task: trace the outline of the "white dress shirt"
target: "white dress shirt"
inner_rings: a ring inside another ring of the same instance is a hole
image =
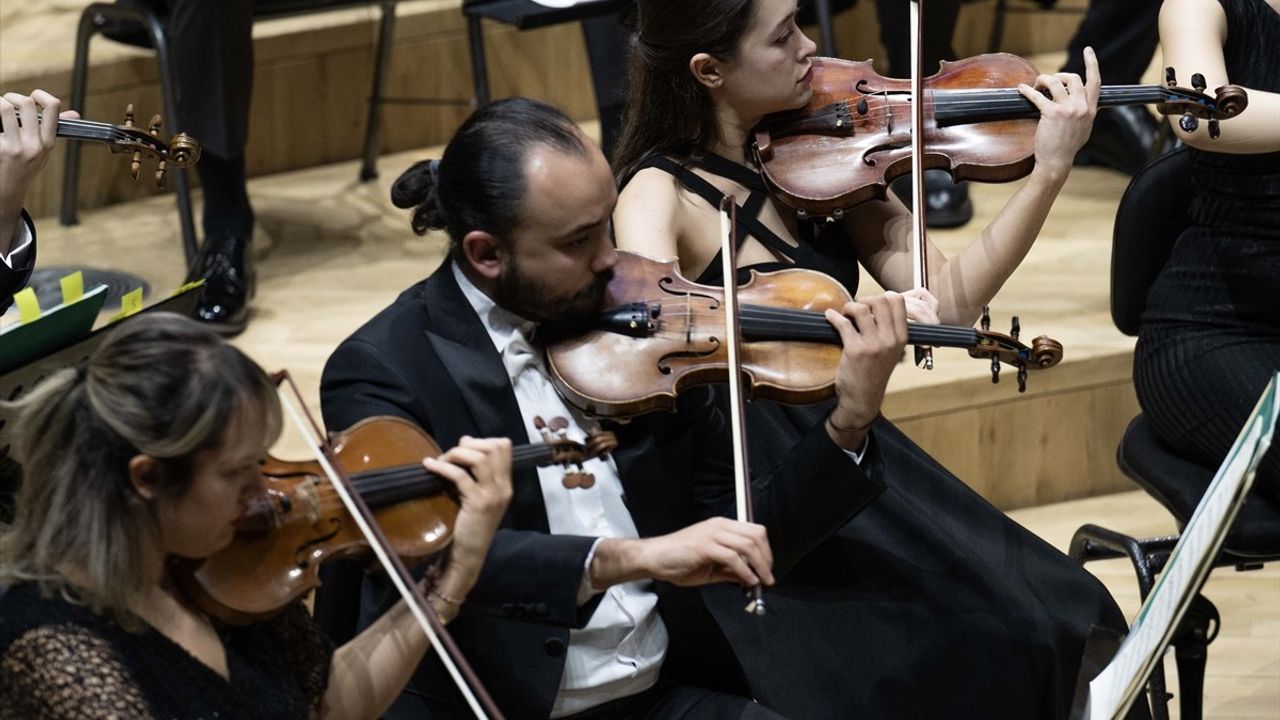
[[[27,252],[32,244],[33,238],[31,229],[25,217],[16,230],[9,254],[0,253],[0,261],[11,269],[24,264]]]
[[[563,673],[551,715],[552,719],[581,712],[614,699],[640,693],[656,683],[668,644],[667,630],[657,611],[657,597],[649,580],[609,586],[584,629],[571,629]],[[505,364],[530,439],[542,440],[533,418],[562,417],[568,421],[567,437],[580,441],[585,439],[584,428],[594,429],[599,425],[565,404],[546,374],[542,349],[529,343],[535,324],[497,305],[465,276],[456,262],[451,264],[455,279],[482,322]],[[624,491],[613,459],[587,461],[582,469],[596,478],[593,487],[566,489],[563,483],[564,469],[556,466],[537,469],[551,533],[606,538],[638,538],[634,522],[623,501]],[[597,593],[585,572],[578,599],[581,605]],[[594,546],[586,564],[589,569]]]

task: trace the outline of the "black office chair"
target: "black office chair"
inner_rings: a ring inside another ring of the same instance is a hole
[[[115,40],[156,50],[164,114],[171,123],[177,116],[176,91],[170,60],[170,47],[164,28],[164,5],[150,0],[124,3],[92,3],[82,12],[77,33],[70,106],[79,109],[84,107],[87,85],[90,40],[95,35],[135,23],[141,27],[142,33],[112,34]],[[382,106],[386,100],[384,91],[393,35],[397,0],[276,0],[255,6],[254,19],[258,20],[306,14],[356,6],[377,5],[382,9],[367,116],[360,179],[364,181],[376,178]],[[185,168],[173,173],[186,263],[190,266],[198,249],[190,199],[190,182]],[[76,205],[79,181],[80,151],[79,143],[70,143],[66,157],[60,219],[62,225],[78,224]]]
[[[1113,240],[1111,307],[1114,324],[1127,335],[1137,336],[1148,290],[1170,256],[1175,241],[1188,224],[1187,211],[1193,198],[1190,184],[1191,152],[1184,148],[1157,158],[1134,176],[1118,207]],[[1156,436],[1148,421],[1140,413],[1128,426],[1117,450],[1117,462],[1122,471],[1169,510],[1181,529],[1191,517],[1217,470],[1179,456]],[[1139,539],[1088,523],[1076,531],[1068,554],[1082,564],[1093,560],[1129,557],[1137,576],[1141,597],[1145,600],[1178,540],[1178,535]],[[1202,595],[1197,595],[1173,638],[1179,679],[1181,717],[1185,720],[1199,720],[1202,716],[1203,685],[1208,646],[1216,636],[1221,619],[1215,606]],[[1280,508],[1253,494],[1246,499],[1214,567],[1234,566],[1239,571],[1259,568],[1266,562],[1280,560]],[[1162,665],[1157,665],[1147,686],[1154,720],[1168,720],[1168,699]]]

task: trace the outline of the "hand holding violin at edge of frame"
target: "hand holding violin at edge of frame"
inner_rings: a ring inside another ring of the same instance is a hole
[[[826,318],[841,336],[843,349],[835,377],[837,405],[827,420],[827,431],[834,443],[847,450],[855,451],[862,447],[868,430],[879,414],[889,378],[907,343],[907,302],[902,294],[890,291],[881,295],[862,298],[846,304],[840,313],[830,308],[825,313]],[[913,296],[913,306],[927,305],[921,298]]]
[[[40,114],[78,119],[79,115],[76,111],[60,111],[61,100],[38,88],[28,96],[17,93],[5,93],[0,99],[0,254],[8,254],[16,230],[27,193],[52,152],[56,140],[57,124],[52,122],[40,123]]]

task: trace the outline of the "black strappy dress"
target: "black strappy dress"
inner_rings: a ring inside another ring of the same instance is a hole
[[[1046,720],[1068,716],[1086,638],[1094,625],[1126,633],[1124,617],[1104,587],[1093,576],[979,496],[930,457],[886,419],[874,424],[863,468],[884,480],[888,489],[767,593],[769,615],[755,619],[714,607],[710,610],[740,653],[748,683],[759,702],[792,718],[964,718]],[[763,270],[800,266],[832,274],[853,293],[858,283],[857,261],[851,245],[835,225],[803,228],[800,246],[791,246],[756,219],[768,196],[760,176],[717,155],[695,160],[696,166],[744,185],[751,193],[739,207],[739,245],[749,236],[766,245],[781,261],[753,268]],[[832,403],[797,407],[756,400],[747,411],[751,467],[766,469],[807,429],[826,418]],[[722,194],[705,179],[665,157],[653,157],[645,164],[671,173],[679,183],[717,207]],[[720,283],[719,257],[698,277],[698,282]]]
[[[1244,156],[1193,150],[1191,180],[1194,193],[1188,212],[1190,221],[1149,292],[1135,352],[1134,382],[1140,404],[1156,433],[1171,447],[1211,468],[1220,465],[1273,374],[1280,369],[1280,152]],[[1280,14],[1263,0],[1219,0],[1227,18],[1227,38],[1222,51],[1230,81],[1259,91],[1280,92]],[[1253,489],[1280,508],[1280,447],[1273,446],[1263,459]]]

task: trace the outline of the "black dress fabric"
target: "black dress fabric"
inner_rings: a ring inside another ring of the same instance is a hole
[[[332,646],[317,629],[302,604],[294,604],[272,620],[244,627],[219,627],[230,673],[230,682],[148,625],[137,633],[124,630],[113,621],[57,597],[43,598],[34,584],[21,584],[0,595],[0,720],[168,720],[175,717],[184,720],[299,720],[317,717],[328,679]]]
[[[1280,154],[1233,155],[1192,150],[1193,203],[1189,209],[1190,225],[1177,240],[1170,257],[1149,292],[1135,354],[1134,381],[1141,407],[1161,439],[1192,459],[1214,468],[1222,461],[1273,373],[1280,368]],[[1219,0],[1227,16],[1227,40],[1223,48],[1228,76],[1236,85],[1280,93],[1280,14],[1261,0]],[[1280,504],[1280,454],[1274,447],[1264,459],[1254,487],[1258,493]]]
[[[874,424],[863,468],[886,483],[886,490],[765,594],[769,612],[762,618],[745,618],[731,630],[755,638],[758,655],[743,659],[744,671],[757,700],[789,718],[1038,718],[1067,718],[1087,637],[1094,626],[1127,633],[1126,621],[1104,586],[1070,559],[1013,521],[941,466],[883,417]],[[780,262],[754,268],[805,267],[830,274],[856,294],[859,265],[850,244],[835,225],[801,227],[799,247],[784,242],[755,219],[768,197],[760,176],[719,156],[703,156],[690,164],[736,181],[751,192],[738,211],[740,245],[748,234],[776,253]],[[759,400],[748,405],[749,459],[754,472],[771,467],[805,430],[826,417],[833,403],[793,407]],[[722,194],[693,171],[666,158],[652,158],[645,166],[663,169],[715,207]],[[720,283],[718,256],[699,277],[699,283]],[[1147,717],[1145,708],[1138,708],[1130,717]]]

